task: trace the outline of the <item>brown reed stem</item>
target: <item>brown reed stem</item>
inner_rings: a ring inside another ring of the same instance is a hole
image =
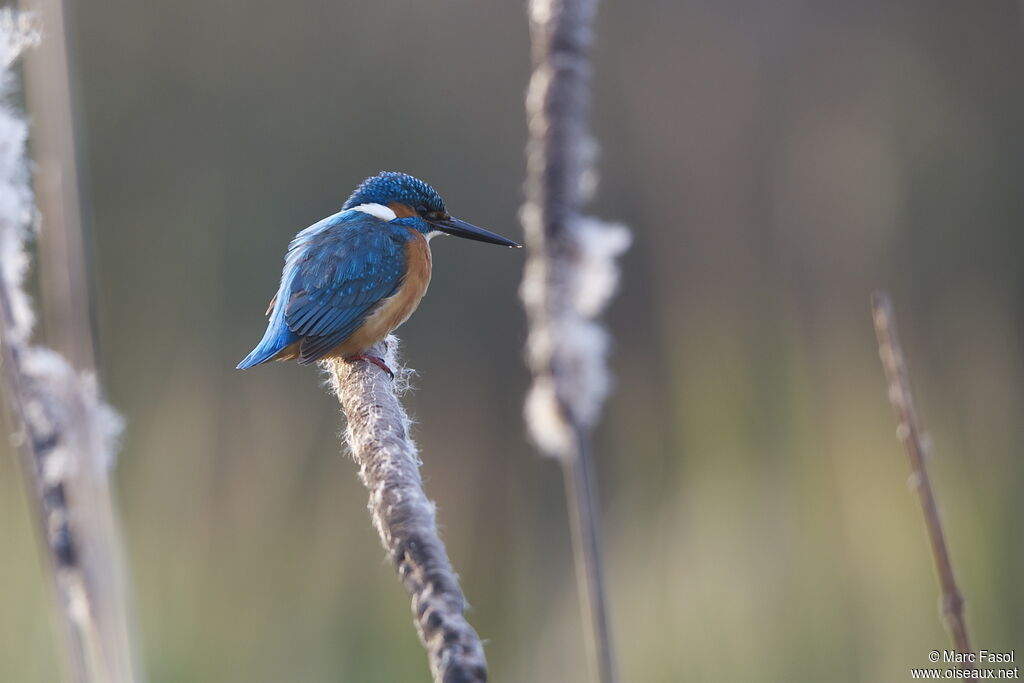
[[[419,471],[421,463],[416,446],[409,434],[410,420],[396,395],[395,384],[382,370],[367,362],[332,360],[322,364],[347,420],[345,439],[359,468],[359,476],[370,493],[369,508],[373,522],[388,556],[411,597],[416,630],[426,651],[435,683],[481,683],[487,680],[486,662],[480,638],[465,618],[466,601],[437,530],[434,505],[425,495]],[[390,337],[368,352],[382,358],[396,373],[396,382],[402,386],[409,371],[399,367],[396,351],[397,338]]]
[[[956,650],[961,653],[972,652],[964,613],[964,601],[957,584],[935,495],[928,475],[927,462],[931,457],[929,441],[923,433],[916,408],[904,355],[899,340],[891,301],[887,293],[879,292],[872,296],[872,311],[881,362],[887,379],[889,398],[897,420],[897,434],[906,452],[910,464],[912,484],[918,495],[940,588],[941,615]],[[971,662],[962,662],[961,668],[974,668]]]

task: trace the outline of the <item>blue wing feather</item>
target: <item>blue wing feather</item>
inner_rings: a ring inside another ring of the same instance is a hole
[[[320,359],[356,331],[381,301],[397,293],[406,270],[405,247],[410,235],[404,227],[391,225],[374,217],[356,211],[354,216],[303,240],[300,254],[288,254],[296,272],[286,299],[284,319],[288,329],[301,337],[299,363],[311,363]]]
[[[281,283],[264,340],[239,367],[247,367],[269,360],[287,346],[299,342],[299,363],[308,364],[320,359],[358,330],[379,303],[397,292],[406,271],[405,247],[410,237],[407,229],[357,211],[347,209],[300,232],[290,243]]]

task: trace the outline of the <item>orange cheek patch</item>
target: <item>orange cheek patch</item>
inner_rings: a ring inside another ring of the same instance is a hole
[[[397,218],[413,217],[417,215],[415,210],[413,208],[406,204],[398,202],[391,202],[387,205],[395,214]]]

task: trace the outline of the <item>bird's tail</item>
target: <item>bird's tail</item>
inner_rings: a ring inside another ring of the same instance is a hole
[[[288,347],[298,341],[298,337],[285,327],[281,331],[275,323],[272,319],[261,342],[237,365],[237,369],[243,370],[272,360]]]

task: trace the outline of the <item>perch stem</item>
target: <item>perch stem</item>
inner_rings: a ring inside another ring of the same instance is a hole
[[[434,505],[425,495],[419,470],[421,463],[416,445],[409,436],[409,419],[395,392],[395,381],[374,364],[336,359],[323,363],[347,421],[345,440],[359,468],[360,478],[370,493],[369,511],[386,552],[411,598],[414,620],[420,640],[426,651],[435,683],[483,683],[487,678],[486,662],[480,638],[465,617],[466,601],[437,530]],[[399,382],[403,382],[408,370],[401,369],[396,356],[397,339],[390,337],[387,341],[368,351],[394,370]]]

